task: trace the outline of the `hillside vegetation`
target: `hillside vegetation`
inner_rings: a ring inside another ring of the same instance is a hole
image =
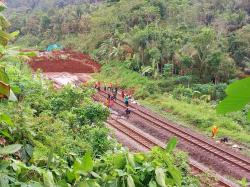
[[[250,8],[249,1],[245,0],[224,0],[220,1],[214,0],[205,1],[187,0],[171,0],[167,1],[155,0],[146,1],[142,0],[130,1],[121,0],[116,2],[110,1],[101,4],[81,3],[81,5],[74,5],[74,1],[66,7],[67,1],[61,1],[66,4],[62,8],[55,5],[60,1],[49,1],[51,4],[46,6],[46,1],[38,2],[31,12],[20,11],[16,14],[12,12],[9,18],[13,20],[11,30],[20,30],[23,37],[28,36],[31,45],[42,45],[44,43],[60,41],[67,47],[71,47],[86,51],[93,53],[94,49],[95,56],[100,60],[108,60],[117,59],[122,61],[126,60],[130,62],[131,68],[153,77],[166,74],[169,68],[174,75],[187,76],[193,75],[191,78],[204,83],[212,81],[216,83],[220,82],[224,82],[235,76],[238,68],[246,68],[249,64],[249,20]],[[45,5],[47,9],[38,8]]]
[[[35,47],[43,49],[50,43],[59,43],[68,48],[90,53],[94,59],[104,65],[101,80],[111,81],[116,80],[124,87],[129,87],[135,89],[135,97],[142,99],[147,99],[150,103],[155,102],[156,95],[166,94],[173,98],[163,97],[159,101],[165,100],[174,115],[189,122],[198,127],[208,132],[213,124],[221,126],[221,136],[228,136],[244,142],[249,142],[249,124],[245,115],[249,110],[248,106],[239,112],[231,114],[231,122],[225,122],[223,118],[215,117],[214,104],[225,97],[224,90],[228,84],[238,78],[244,77],[249,70],[250,66],[250,2],[246,0],[150,0],[136,0],[132,1],[124,0],[93,1],[76,5],[77,1],[73,1],[69,4],[64,0],[64,6],[57,6],[59,1],[50,1],[51,5],[44,9],[38,4],[29,11],[24,11],[20,8],[12,9],[8,16],[12,22],[11,31],[20,30],[21,35],[15,44],[27,47]],[[204,107],[202,103],[205,103],[205,108],[199,113],[194,113],[192,104]],[[212,111],[210,116],[202,117],[209,107]],[[187,103],[191,110],[180,110],[180,106],[186,106]],[[157,106],[161,109],[166,107],[157,102]],[[244,135],[236,136],[239,129]]]
[[[25,62],[29,56],[37,55],[32,52],[21,52],[7,44],[17,36],[19,32],[7,33],[8,21],[0,14],[0,105],[1,109],[0,116],[0,186],[7,187],[11,186],[40,187],[64,187],[68,186],[79,187],[114,187],[174,186],[186,186],[199,184],[196,180],[189,176],[189,170],[185,154],[174,151],[177,142],[176,138],[170,141],[166,149],[154,148],[149,153],[131,153],[118,145],[108,134],[109,132],[104,123],[109,115],[109,110],[102,105],[93,101],[92,96],[95,90],[84,87],[74,87],[69,85],[59,90],[55,90],[50,82],[45,80],[39,72],[33,74]],[[0,2],[0,13],[6,7]]]

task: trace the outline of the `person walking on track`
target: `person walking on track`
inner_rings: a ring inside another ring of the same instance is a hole
[[[130,107],[126,107],[125,114],[126,118],[128,119],[131,112],[132,111],[128,108]]]

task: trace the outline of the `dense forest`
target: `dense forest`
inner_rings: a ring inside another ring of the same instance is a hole
[[[177,75],[181,77],[181,81],[199,83],[223,83],[235,78],[243,71],[247,71],[249,66],[249,22],[250,6],[248,0],[220,1],[213,0],[207,1],[183,0],[171,0],[166,2],[159,0],[153,0],[147,1],[137,0],[133,2],[123,1],[111,1],[99,3],[83,3],[83,1],[47,1],[27,1],[26,9],[18,7],[16,13],[12,13],[8,16],[12,24],[10,31],[21,30],[21,37],[18,42],[30,46],[45,47],[48,43],[55,42],[60,42],[66,47],[74,48],[92,53],[100,61],[110,60],[122,61],[126,61],[130,68],[150,77],[157,78],[161,76],[173,76]],[[19,4],[12,0],[8,1],[10,6]]]
[[[44,79],[40,72],[34,73],[25,62],[37,53],[21,51],[9,45],[18,36],[18,32],[7,32],[9,24],[3,15],[0,15],[1,21],[0,26],[0,65],[0,107],[0,186],[7,187],[12,186],[35,187],[64,187],[68,186],[97,187],[104,186],[108,187],[115,186],[133,187],[138,186],[168,186],[166,185],[177,186],[193,184],[200,184],[197,180],[189,175],[186,154],[174,150],[178,139],[171,139],[165,149],[155,148],[147,153],[132,153],[121,147],[114,139],[109,136],[109,131],[105,125],[109,112],[108,108],[99,103],[93,101],[92,96],[96,90],[82,86],[76,87],[69,85],[57,91],[49,81]],[[4,4],[0,3],[0,12],[5,9]]]

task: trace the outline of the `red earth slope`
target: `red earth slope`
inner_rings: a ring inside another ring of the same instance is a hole
[[[44,52],[39,52],[38,56],[34,57],[28,62],[32,69],[36,71],[36,70],[40,69],[44,72],[58,72],[79,73],[94,73],[99,71],[100,67],[100,65],[91,59],[89,55],[83,54],[82,53],[68,50],[64,50],[60,51]]]

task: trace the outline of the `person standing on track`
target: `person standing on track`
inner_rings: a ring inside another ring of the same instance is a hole
[[[108,86],[108,90],[111,91],[112,91],[112,86],[113,88],[111,81]]]
[[[110,99],[110,107],[113,107],[114,103],[114,97],[113,95]]]
[[[97,86],[97,90],[100,91],[101,89],[101,84],[98,80]]]
[[[113,91],[113,96],[114,100],[116,100],[118,91],[117,86]]]
[[[124,90],[123,89],[121,92],[121,96],[124,100],[125,94]]]
[[[215,124],[212,128],[212,138],[215,138],[218,132],[218,128]]]
[[[105,105],[109,108],[110,108],[110,99],[108,98],[107,97]]]
[[[109,108],[113,105],[112,100],[112,98],[110,94],[108,94],[108,97],[106,99],[106,106]]]
[[[108,98],[106,98],[110,100],[111,98],[111,96],[108,92]]]
[[[105,82],[104,84],[104,90],[106,93],[107,90],[107,86]]]
[[[127,108],[129,105],[129,96],[127,94],[124,99],[124,102]]]
[[[117,96],[118,91],[118,87],[116,86],[114,91]]]

